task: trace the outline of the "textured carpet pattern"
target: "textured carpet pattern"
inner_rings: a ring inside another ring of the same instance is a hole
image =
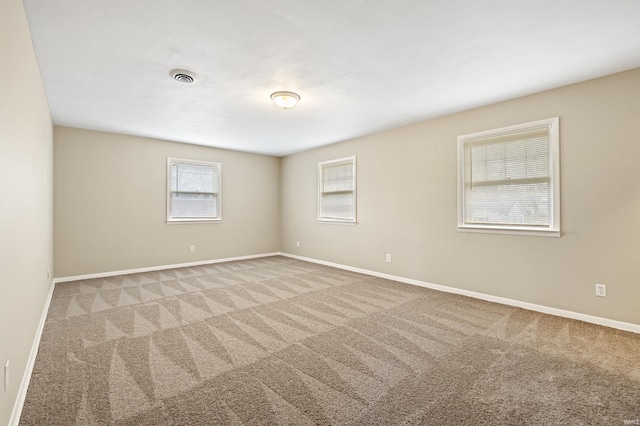
[[[465,425],[630,424],[640,418],[640,336],[624,332],[281,257],[266,258],[57,284],[54,292],[20,423],[26,425],[353,425]]]

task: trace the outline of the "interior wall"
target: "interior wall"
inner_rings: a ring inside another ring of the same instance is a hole
[[[639,324],[640,276],[640,128],[640,69],[626,72],[557,89],[286,157],[282,160],[282,251],[288,253],[428,282],[615,320]],[[560,116],[562,237],[558,238],[457,232],[457,136],[546,118]],[[319,224],[317,220],[317,162],[357,155],[358,224],[354,226]],[[607,284],[608,298],[595,298],[595,283]],[[385,263],[385,253],[392,253],[392,263]]]
[[[275,252],[280,250],[279,158],[145,138],[56,126],[54,130],[55,188],[55,261],[56,277],[62,277],[184,263]],[[166,223],[166,179],[167,157],[218,162],[222,163],[221,221],[214,223]],[[190,252],[190,245],[196,245],[196,252]]]
[[[21,0],[3,0],[0,4],[0,76],[0,137],[0,384],[3,376],[2,368],[9,360],[9,386],[5,392],[0,385],[0,424],[8,424],[18,393],[37,329],[50,288],[51,281],[47,276],[47,269],[53,269],[53,232],[52,228],[53,206],[53,169],[52,122],[23,7]]]

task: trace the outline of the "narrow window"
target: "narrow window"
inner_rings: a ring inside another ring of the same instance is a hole
[[[459,172],[458,185],[458,228],[465,231],[501,232],[555,236],[560,236],[560,220],[559,145],[559,118],[554,118],[458,137]]]
[[[356,223],[356,156],[335,160],[320,162],[318,166],[318,180],[319,184],[318,205],[318,221],[323,222],[348,223]]]
[[[167,185],[167,222],[207,221],[219,221],[221,217],[220,189],[221,173],[221,164],[203,161],[168,158]]]

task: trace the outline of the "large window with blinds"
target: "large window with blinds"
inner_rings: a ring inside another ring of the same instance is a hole
[[[321,222],[338,223],[356,223],[356,156],[321,162],[318,164],[318,220]]]
[[[465,135],[458,137],[458,196],[458,229],[465,231],[516,233],[532,235],[560,236],[559,132],[559,117],[493,130]]]
[[[221,221],[221,201],[220,197],[221,181],[221,164],[217,163],[193,160],[187,160],[172,158],[168,158],[167,167],[167,222]]]

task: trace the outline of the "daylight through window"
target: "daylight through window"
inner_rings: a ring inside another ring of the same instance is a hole
[[[220,220],[220,178],[221,164],[217,163],[169,158],[168,162],[167,221],[209,221]]]
[[[459,227],[463,230],[491,230],[520,231],[536,233],[540,231],[559,234],[558,117],[531,123],[458,137],[459,159]]]
[[[356,223],[356,158],[354,156],[337,160],[327,161],[319,163],[318,177],[319,187],[319,195],[318,206],[319,204],[318,220],[323,222]]]

